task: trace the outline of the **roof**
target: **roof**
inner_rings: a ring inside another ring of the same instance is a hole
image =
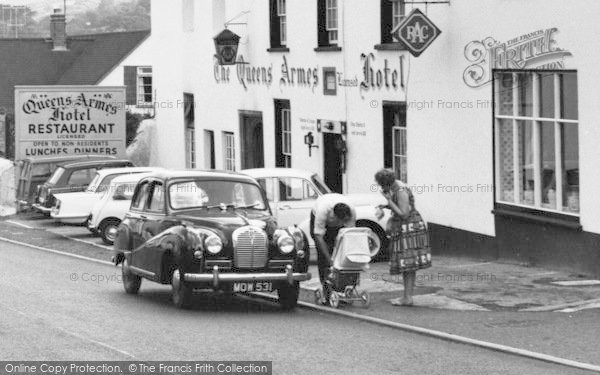
[[[105,176],[113,174],[129,174],[146,173],[150,173],[154,172],[160,168],[146,167],[121,167],[117,168],[105,168],[97,171],[98,175]]]
[[[311,171],[301,169],[287,168],[257,168],[255,169],[251,169],[241,170],[240,173],[246,174],[255,178],[273,177],[277,176],[282,177],[300,177],[310,179],[315,173]]]
[[[61,165],[61,167],[69,169],[82,167],[95,166],[105,166],[114,164],[115,165],[121,165],[125,163],[131,163],[131,161],[124,159],[109,159],[107,160],[94,160],[84,161],[68,162]]]
[[[23,162],[28,162],[33,164],[44,163],[64,163],[81,161],[86,160],[114,160],[115,158],[114,156],[102,155],[73,155],[69,156],[62,156],[50,157],[41,159],[37,158],[29,158],[23,159]]]
[[[43,38],[29,39],[0,39],[0,55],[2,59],[0,66],[0,107],[11,109],[14,105],[14,86],[21,85],[93,85],[98,83],[144,41],[150,34],[150,30],[73,36],[67,38],[68,51],[52,51],[53,45],[52,40]]]
[[[209,170],[211,171],[195,170],[168,170],[164,169],[150,175],[150,176],[165,180],[192,178],[209,178],[254,182],[256,181],[251,177],[241,173],[225,171],[217,171]]]
[[[132,183],[136,183],[140,180],[147,177],[154,175],[155,174],[150,172],[148,173],[140,173],[126,174],[118,176],[113,179],[112,178],[111,184],[115,185],[120,184]]]

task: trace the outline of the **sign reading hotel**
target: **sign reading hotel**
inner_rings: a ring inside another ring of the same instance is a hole
[[[16,86],[15,91],[15,132],[16,159],[94,154],[121,157],[126,157],[125,87],[77,86]]]
[[[573,56],[570,52],[559,47],[556,40],[557,28],[539,30],[512,38],[505,42],[496,41],[493,37],[488,37],[482,40],[475,40],[466,45],[464,52],[465,57],[471,64],[465,70],[463,74],[463,81],[470,87],[480,87],[491,81],[493,69],[527,69],[554,70],[565,69],[565,58]]]

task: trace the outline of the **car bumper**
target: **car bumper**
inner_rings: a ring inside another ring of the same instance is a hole
[[[68,217],[56,215],[51,215],[52,218],[57,221],[62,223],[69,224],[85,224],[87,220],[87,216],[70,216]]]
[[[46,207],[40,204],[33,204],[32,206],[35,211],[46,214],[50,214],[52,210],[52,208]]]
[[[310,280],[311,276],[310,272],[304,273],[293,272],[292,267],[288,265],[283,273],[272,272],[262,273],[221,273],[218,266],[214,266],[213,270],[211,274],[205,273],[200,274],[196,273],[185,273],[183,278],[185,282],[198,283],[212,283],[214,288],[218,288],[221,283],[243,282],[264,281],[285,281],[291,284],[297,281],[303,281]]]

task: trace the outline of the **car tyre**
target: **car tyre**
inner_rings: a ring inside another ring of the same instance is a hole
[[[134,274],[130,271],[128,262],[125,258],[122,263],[122,277],[124,289],[127,294],[137,294],[141,286],[142,280],[140,276]]]
[[[290,310],[294,309],[297,305],[299,295],[300,288],[298,280],[292,285],[287,283],[283,283],[278,289],[278,294],[280,306],[285,310]]]
[[[113,245],[115,240],[118,227],[121,221],[117,219],[107,219],[100,224],[99,228],[99,232],[104,243],[111,246]]]
[[[182,308],[186,309],[191,306],[192,294],[193,290],[182,278],[181,273],[179,267],[173,271],[171,280],[172,292],[172,298],[173,302],[178,308]]]

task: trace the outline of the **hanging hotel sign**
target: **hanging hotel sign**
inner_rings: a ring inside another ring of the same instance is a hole
[[[565,69],[564,58],[572,56],[571,52],[558,47],[555,38],[558,28],[542,29],[510,39],[506,42],[498,42],[492,36],[479,41],[473,41],[466,45],[464,52],[465,57],[471,64],[465,70],[463,74],[463,80],[469,87],[480,87],[492,80],[492,69]]]
[[[424,52],[441,33],[441,32],[433,22],[422,13],[419,9],[415,8],[397,27],[392,30],[394,37],[402,42],[413,56],[417,57]]]
[[[126,157],[125,94],[125,87],[77,86],[16,86],[15,91],[15,132],[16,159],[92,154]]]

